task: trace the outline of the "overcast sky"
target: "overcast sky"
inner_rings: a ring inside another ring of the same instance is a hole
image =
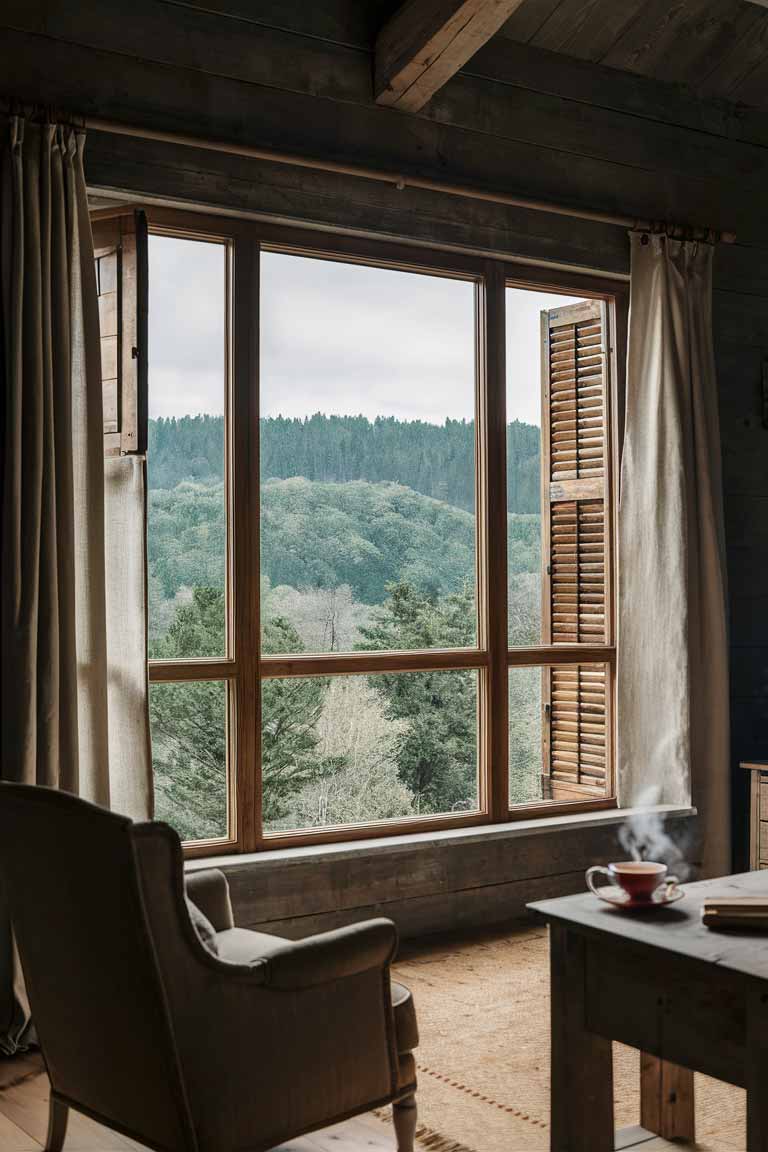
[[[261,411],[263,415],[307,416],[316,413],[383,415],[441,423],[448,417],[472,419],[474,412],[474,285],[462,281],[272,253],[261,254]],[[151,235],[149,244],[150,288],[149,408],[151,417],[224,412],[224,246]],[[507,417],[540,423],[539,314],[541,309],[573,302],[571,297],[509,289],[507,307]]]

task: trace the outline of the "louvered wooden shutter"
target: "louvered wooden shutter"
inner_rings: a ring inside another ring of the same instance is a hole
[[[105,455],[115,455],[146,452],[147,423],[147,301],[148,285],[146,216],[141,212],[132,212],[92,221],[100,323]]]
[[[599,301],[588,301],[542,313],[542,540],[543,570],[542,635],[543,643],[600,645],[608,642],[607,625],[609,538],[606,512],[608,468],[606,306]],[[544,739],[543,794],[558,801],[606,794],[609,779],[607,673],[603,664],[580,664],[543,670]]]

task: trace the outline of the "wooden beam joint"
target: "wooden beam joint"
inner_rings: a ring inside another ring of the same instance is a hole
[[[523,0],[406,0],[379,32],[376,44],[374,92],[377,103],[413,112],[419,111],[431,98],[501,27],[521,4]]]

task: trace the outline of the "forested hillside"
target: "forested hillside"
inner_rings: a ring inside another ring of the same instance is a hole
[[[474,422],[449,420],[443,425],[381,417],[371,421],[362,416],[326,416],[318,413],[306,419],[264,418],[259,431],[262,479],[301,477],[314,481],[389,481],[474,513]],[[183,481],[209,481],[223,478],[223,417],[201,415],[149,421],[150,487],[171,489]],[[539,428],[516,421],[507,426],[508,508],[518,513],[536,513],[539,509]]]
[[[261,571],[263,652],[283,653],[459,647],[476,644],[473,424],[453,420],[441,426],[419,422],[317,415],[305,420],[268,419],[261,421]],[[262,696],[262,747],[265,824],[270,829],[310,827],[470,809],[477,804],[477,673],[450,672],[265,681]],[[187,417],[149,422],[149,655],[163,659],[224,656],[226,528],[223,471],[223,420],[218,416]],[[226,827],[226,693],[222,682],[154,685],[151,706],[157,811],[189,839],[222,836]],[[528,644],[538,641],[540,608],[539,429],[516,421],[508,429],[510,483],[508,495],[510,643]],[[534,668],[510,676],[511,799],[525,801],[540,794],[541,748],[540,673]]]

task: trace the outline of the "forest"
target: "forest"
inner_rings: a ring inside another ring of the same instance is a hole
[[[266,654],[459,647],[476,644],[473,422],[449,421],[444,424],[316,415],[303,420],[263,419],[260,428],[262,649]],[[266,679],[262,691],[262,761],[265,828],[271,832],[469,810],[477,805],[478,673],[450,671],[332,678]],[[215,657],[225,655],[225,554],[224,423],[220,416],[150,420],[148,457],[149,657],[163,659]],[[227,834],[227,687],[223,681],[153,684],[150,696],[157,815],[175,825],[184,839],[212,838]],[[507,427],[510,643],[537,643],[540,625],[539,429],[516,421]],[[519,668],[510,675],[510,789],[513,802],[540,797],[541,747],[540,670]]]

